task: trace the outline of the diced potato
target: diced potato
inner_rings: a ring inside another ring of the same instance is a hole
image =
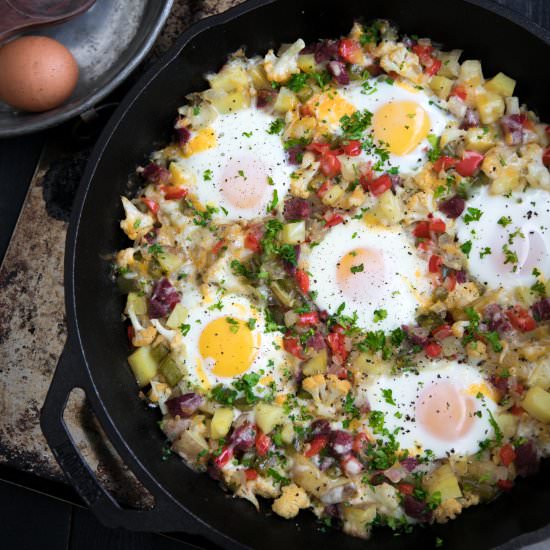
[[[502,194],[506,194],[515,189],[520,185],[520,177],[518,169],[512,166],[503,169],[492,183],[490,189],[490,193],[494,195]]]
[[[256,405],[255,410],[256,423],[265,434],[270,433],[277,425],[285,423],[286,417],[282,408],[277,406],[264,403],[260,403]]]
[[[156,375],[158,370],[158,364],[152,352],[152,348],[149,346],[143,346],[138,349],[127,358],[139,386],[142,387],[146,386]]]
[[[284,425],[281,431],[281,438],[284,443],[288,445],[292,444],[295,434],[294,429],[292,423],[289,422]]]
[[[209,449],[207,441],[202,436],[191,429],[186,429],[182,433],[174,443],[172,449],[186,459],[189,463],[193,464],[200,458],[199,456],[203,451],[207,451]],[[207,459],[206,455],[202,458],[205,460]]]
[[[304,242],[306,237],[306,221],[300,221],[284,224],[281,235],[282,243],[287,244],[296,245]]]
[[[253,84],[256,89],[269,88],[270,84],[264,69],[262,65],[259,63],[254,65],[248,69],[248,73],[251,79]]]
[[[546,424],[550,424],[550,393],[537,386],[534,386],[528,390],[522,403],[523,409],[529,414],[541,422]]]
[[[213,439],[219,439],[226,436],[231,426],[233,419],[233,411],[231,408],[227,408],[217,408],[215,411],[211,421],[210,428],[210,434]]]
[[[465,130],[455,127],[451,127],[445,129],[442,133],[440,139],[440,148],[442,149],[451,143],[456,142],[464,138],[465,134]]]
[[[173,387],[177,385],[183,377],[183,374],[174,358],[169,355],[162,361],[159,367],[159,371],[165,379],[169,386]]]
[[[459,59],[462,53],[462,50],[453,50],[449,52],[439,52],[438,58],[442,61],[442,65],[437,75],[439,75],[450,78],[455,78],[459,76],[460,70],[460,66]]]
[[[180,267],[182,263],[182,259],[178,255],[168,252],[164,252],[164,253],[157,255],[157,260],[161,267],[164,272],[168,273],[172,273]]]
[[[370,525],[374,520],[376,516],[376,505],[371,505],[366,508],[348,507],[343,508],[344,523],[343,528],[344,532],[360,538],[367,538],[370,531]]]
[[[550,362],[546,361],[539,363],[533,370],[529,376],[528,381],[529,386],[537,386],[547,391],[550,387]]]
[[[184,324],[187,319],[188,314],[188,310],[179,302],[174,308],[171,313],[166,322],[166,326],[171,329],[177,329],[180,325]]]
[[[283,287],[282,282],[284,281],[272,281],[270,284],[270,288],[273,293],[278,300],[285,306],[289,308],[294,307],[295,303],[295,298],[291,292]]]
[[[464,82],[470,86],[477,86],[482,84],[484,80],[480,61],[476,60],[467,60],[462,63],[460,70],[460,75],[459,77],[461,82]]]
[[[293,479],[296,484],[315,496],[319,498],[327,489],[330,485],[330,479],[313,464],[310,460],[299,454],[295,454],[293,457],[294,461],[293,468]]]
[[[312,136],[314,132],[317,122],[315,118],[309,116],[298,119],[292,123],[288,129],[285,135],[289,138],[307,138]]]
[[[508,413],[503,413],[495,415],[495,419],[502,433],[504,438],[508,439],[514,437],[516,433],[519,421],[518,417],[512,414]]]
[[[344,189],[339,185],[333,185],[323,196],[321,199],[324,205],[335,206],[345,193]]]
[[[436,75],[430,81],[429,86],[440,99],[446,100],[449,96],[453,85],[453,81],[448,78],[444,76]]]
[[[477,108],[479,112],[481,122],[484,124],[490,124],[495,122],[503,116],[505,111],[505,106],[503,98],[500,95],[490,91],[478,91],[475,99]]]
[[[327,349],[322,349],[314,356],[307,361],[303,367],[302,371],[305,376],[311,376],[317,374],[322,374],[326,373],[327,367]]]
[[[517,82],[500,71],[495,77],[485,83],[485,88],[490,91],[498,94],[504,97],[508,97],[513,96],[514,91],[516,83]]]
[[[371,375],[376,376],[384,374],[386,371],[386,365],[380,361],[372,355],[367,353],[359,353],[354,359],[352,364],[352,368],[362,373]]]
[[[307,73],[318,72],[321,67],[316,63],[314,54],[300,54],[297,59],[298,66],[300,70]]]
[[[517,115],[521,113],[520,109],[519,98],[515,96],[511,97],[505,97],[506,113],[508,115]]]
[[[280,114],[284,114],[289,111],[296,107],[299,103],[296,94],[286,87],[283,87],[280,89],[273,107],[275,112]]]
[[[212,89],[230,92],[237,90],[241,90],[248,87],[249,83],[247,72],[243,66],[239,64],[228,64],[217,73],[207,75],[207,79],[209,82]]]
[[[397,196],[392,193],[391,189],[390,189],[380,195],[378,201],[375,206],[371,209],[370,213],[376,217],[381,222],[387,225],[393,225],[399,223],[403,217],[403,213],[400,202]]]
[[[169,169],[171,176],[171,181],[173,185],[178,186],[182,186],[187,183],[188,183],[181,168],[175,163],[171,162],[169,165]]]
[[[466,149],[482,153],[485,152],[495,145],[494,133],[487,129],[474,127],[467,130],[466,132],[465,141]]]
[[[147,313],[147,302],[145,296],[141,296],[137,293],[133,292],[130,292],[127,297],[126,311],[132,309],[136,315],[143,315]]]
[[[224,114],[237,111],[250,105],[250,97],[247,90],[236,90],[231,92],[223,92],[211,96],[210,101],[219,113]]]
[[[430,494],[436,493],[440,493],[442,502],[452,498],[460,498],[462,493],[455,475],[449,464],[445,464],[427,476],[424,482],[426,488]]]

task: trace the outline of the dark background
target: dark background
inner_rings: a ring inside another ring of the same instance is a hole
[[[119,529],[108,529],[99,524],[92,514],[78,503],[78,497],[69,489],[53,487],[46,482],[17,472],[0,468],[0,548],[12,550],[105,550],[113,548],[119,550],[183,550],[197,547],[160,535],[127,532]],[[18,138],[0,140],[0,263],[4,255],[44,144],[65,130],[61,128]],[[550,0],[493,0],[522,13],[541,25],[550,29]],[[111,96],[106,102],[118,99],[124,90],[124,86]],[[440,2],[444,10],[444,0]]]

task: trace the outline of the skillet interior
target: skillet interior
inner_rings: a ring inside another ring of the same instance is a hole
[[[207,476],[193,474],[177,456],[162,462],[160,452],[165,440],[156,424],[157,417],[136,398],[137,388],[126,362],[128,351],[126,336],[120,317],[123,303],[109,277],[109,263],[101,258],[129,245],[118,225],[121,214],[118,196],[126,191],[128,176],[154,146],[166,142],[176,109],[184,100],[184,94],[205,88],[203,73],[220,69],[227,54],[246,43],[248,55],[265,53],[270,47],[302,37],[307,41],[322,37],[333,37],[347,32],[355,18],[386,17],[396,22],[402,31],[431,37],[451,48],[464,48],[464,58],[480,58],[487,75],[501,69],[518,80],[518,96],[546,119],[550,119],[550,105],[546,99],[550,84],[550,72],[544,70],[549,49],[547,44],[517,24],[463,0],[389,0],[351,1],[337,4],[319,0],[281,0],[272,4],[258,0],[251,3],[256,8],[220,26],[214,26],[195,36],[185,47],[181,40],[161,63],[144,77],[119,109],[103,135],[88,166],[71,226],[66,273],[68,315],[73,336],[78,333],[91,379],[97,393],[91,392],[90,398],[111,436],[115,425],[121,439],[114,441],[124,458],[131,454],[175,500],[211,527],[242,543],[256,548],[305,547],[328,548],[343,543],[349,549],[365,547],[365,542],[334,532],[322,533],[310,514],[301,514],[298,523],[258,514],[250,504],[238,499],[229,500]],[[475,507],[445,526],[417,530],[406,538],[393,536],[388,530],[377,532],[368,544],[370,549],[426,546],[432,548],[437,535],[445,540],[445,548],[485,548],[501,544],[522,534],[545,526],[549,522],[550,498],[550,469],[546,463],[540,476],[520,482],[513,492],[488,505]]]

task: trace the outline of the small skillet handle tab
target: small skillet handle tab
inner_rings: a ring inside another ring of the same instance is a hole
[[[63,414],[71,391],[75,388],[86,388],[84,369],[78,367],[83,360],[70,338],[65,346],[56,368],[55,373],[40,414],[41,429],[55,457],[68,479],[85,503],[100,520],[104,524],[109,527],[122,527],[135,531],[171,531],[180,530],[195,534],[200,532],[200,526],[181,510],[176,511],[168,496],[158,492],[151,492],[155,498],[155,507],[150,510],[134,510],[122,508],[116,501],[102,486],[80,453],[63,419]]]

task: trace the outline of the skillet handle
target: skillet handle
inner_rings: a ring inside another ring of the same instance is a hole
[[[88,386],[84,369],[78,367],[83,360],[69,338],[65,346],[56,368],[53,380],[48,391],[40,416],[41,429],[55,457],[68,479],[85,503],[104,525],[114,528],[119,526],[133,531],[166,532],[180,530],[192,534],[197,534],[201,531],[199,523],[190,517],[173,502],[168,495],[150,489],[155,499],[155,507],[150,510],[135,510],[122,508],[116,501],[102,486],[80,453],[63,419],[63,414],[71,391],[75,388],[87,390]]]

